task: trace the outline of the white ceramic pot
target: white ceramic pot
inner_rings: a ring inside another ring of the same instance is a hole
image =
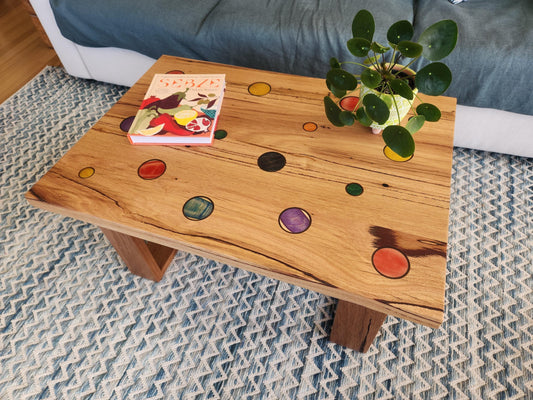
[[[370,89],[361,82],[359,98],[361,102],[366,94],[372,93],[376,95],[386,102],[389,106],[390,117],[384,124],[378,124],[377,122],[373,122],[370,126],[372,129],[373,133],[381,133],[382,130],[388,126],[393,125],[399,125],[402,120],[407,114],[411,108],[411,105],[414,100],[408,100],[399,95],[381,94],[374,89]],[[399,65],[394,68],[396,70],[401,70],[407,74],[412,75],[416,73],[412,70]],[[412,92],[416,95],[419,91],[415,88]]]

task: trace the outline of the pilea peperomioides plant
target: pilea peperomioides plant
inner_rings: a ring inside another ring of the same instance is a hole
[[[388,47],[373,40],[375,28],[374,18],[368,10],[361,10],[355,15],[352,25],[353,37],[347,41],[347,48],[353,56],[366,58],[361,63],[349,61],[340,63],[334,56],[330,61],[331,70],[327,73],[326,82],[331,93],[324,98],[326,115],[334,126],[352,126],[356,120],[363,125],[372,127],[375,133],[381,132],[386,145],[394,152],[402,157],[411,157],[415,149],[415,143],[412,135],[422,127],[425,121],[437,122],[441,116],[440,110],[434,105],[421,100],[415,109],[412,104],[419,92],[427,95],[436,96],[443,94],[452,82],[452,73],[444,63],[438,61],[450,54],[456,45],[458,33],[457,24],[451,20],[442,20],[428,27],[420,36],[417,42],[413,41],[414,28],[408,20],[402,20],[395,23],[387,30]],[[433,61],[416,72],[409,68],[420,56]],[[343,64],[364,67],[361,75],[356,75],[344,69]],[[414,114],[403,127],[399,124],[410,108]],[[398,64],[408,59],[405,65]],[[353,95],[359,89],[359,96]]]

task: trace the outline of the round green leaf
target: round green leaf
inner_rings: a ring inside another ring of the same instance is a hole
[[[414,96],[413,92],[409,85],[404,81],[400,79],[395,79],[391,81],[390,80],[390,85],[394,92],[395,93],[408,100],[413,100]]]
[[[452,74],[449,68],[444,63],[436,62],[427,65],[424,67],[416,74],[415,79],[416,85],[420,92],[428,95],[437,96],[445,92],[452,80]]]
[[[347,45],[348,50],[356,57],[366,57],[371,47],[371,42],[363,38],[356,37],[348,40]]]
[[[388,120],[389,116],[389,109],[384,101],[374,94],[369,92],[363,99],[363,103],[367,114],[371,119],[379,124],[384,124]]]
[[[355,121],[355,117],[353,113],[349,111],[341,111],[339,115],[339,119],[344,126],[352,126]]]
[[[402,55],[409,58],[414,58],[418,57],[422,54],[423,48],[420,44],[414,42],[408,41],[401,41],[397,46]]]
[[[423,56],[432,61],[437,61],[449,55],[456,45],[458,34],[458,28],[456,23],[451,20],[442,20],[428,27],[421,35],[418,41],[423,47]]]
[[[355,16],[352,23],[352,29],[353,37],[363,38],[371,42],[374,34],[375,28],[374,18],[371,13],[367,10],[362,9]]]
[[[376,53],[381,54],[383,54],[387,52],[391,48],[382,45],[376,42],[372,42],[371,45],[371,50]]]
[[[332,93],[335,96],[339,98],[341,98],[345,96],[347,91],[343,89],[339,89],[332,85],[330,81],[326,79],[326,84],[328,88]]]
[[[333,57],[330,60],[330,67],[333,68],[341,68],[340,62],[339,62],[337,58]]]
[[[438,107],[434,106],[433,104],[427,103],[422,103],[416,108],[416,112],[420,115],[423,115],[427,121],[434,122],[438,121],[441,117],[441,113]]]
[[[414,32],[414,28],[410,22],[406,20],[402,20],[393,24],[389,29],[387,33],[387,39],[390,43],[397,44],[402,41],[410,40],[413,36]]]
[[[425,121],[425,117],[422,115],[412,116],[408,121],[408,122],[405,127],[411,134],[413,134],[419,130],[423,126]]]
[[[335,68],[330,70],[327,74],[326,78],[330,83],[330,84],[339,89],[346,90],[354,90],[357,86],[357,79],[351,73],[339,68]]]
[[[365,126],[369,126],[374,122],[370,118],[366,113],[364,109],[365,108],[359,108],[356,113],[356,118],[358,122]]]
[[[377,87],[380,83],[382,79],[380,74],[376,71],[372,69],[366,69],[362,72],[361,76],[361,80],[363,84],[369,88],[373,89]]]
[[[397,125],[393,125],[386,127],[383,131],[382,136],[385,142],[390,149],[394,152],[402,157],[409,157],[413,154],[415,149],[415,145],[414,140],[410,132],[405,128],[401,126]]]
[[[344,125],[340,119],[340,114],[342,110],[338,107],[338,106],[329,96],[325,96],[324,99],[324,103],[326,115],[329,121],[335,126],[341,127],[344,126]]]

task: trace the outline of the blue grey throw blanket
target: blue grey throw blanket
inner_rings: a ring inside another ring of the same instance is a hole
[[[50,0],[59,28],[64,36],[81,45],[92,47],[117,47],[133,50],[154,58],[165,54],[309,76],[324,77],[328,69],[330,56],[335,56],[342,61],[354,59],[348,52],[345,45],[351,34],[351,22],[358,9],[366,8],[372,12],[376,21],[376,40],[386,44],[386,31],[393,22],[403,19],[411,21],[415,27],[415,39],[427,26],[441,19],[452,19],[458,22],[460,33],[457,47],[451,55],[444,59],[453,72],[453,82],[446,94],[457,98],[460,104],[494,108],[533,115],[533,98],[531,94],[533,70],[533,0],[473,0],[457,5],[441,0],[275,0],[264,1],[236,0],[205,0],[199,1],[177,0]]]

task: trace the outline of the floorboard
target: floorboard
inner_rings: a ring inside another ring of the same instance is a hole
[[[32,21],[24,5],[22,0],[0,0],[0,103],[4,101],[29,81],[47,65],[59,66],[60,62],[54,50],[46,45]]]

